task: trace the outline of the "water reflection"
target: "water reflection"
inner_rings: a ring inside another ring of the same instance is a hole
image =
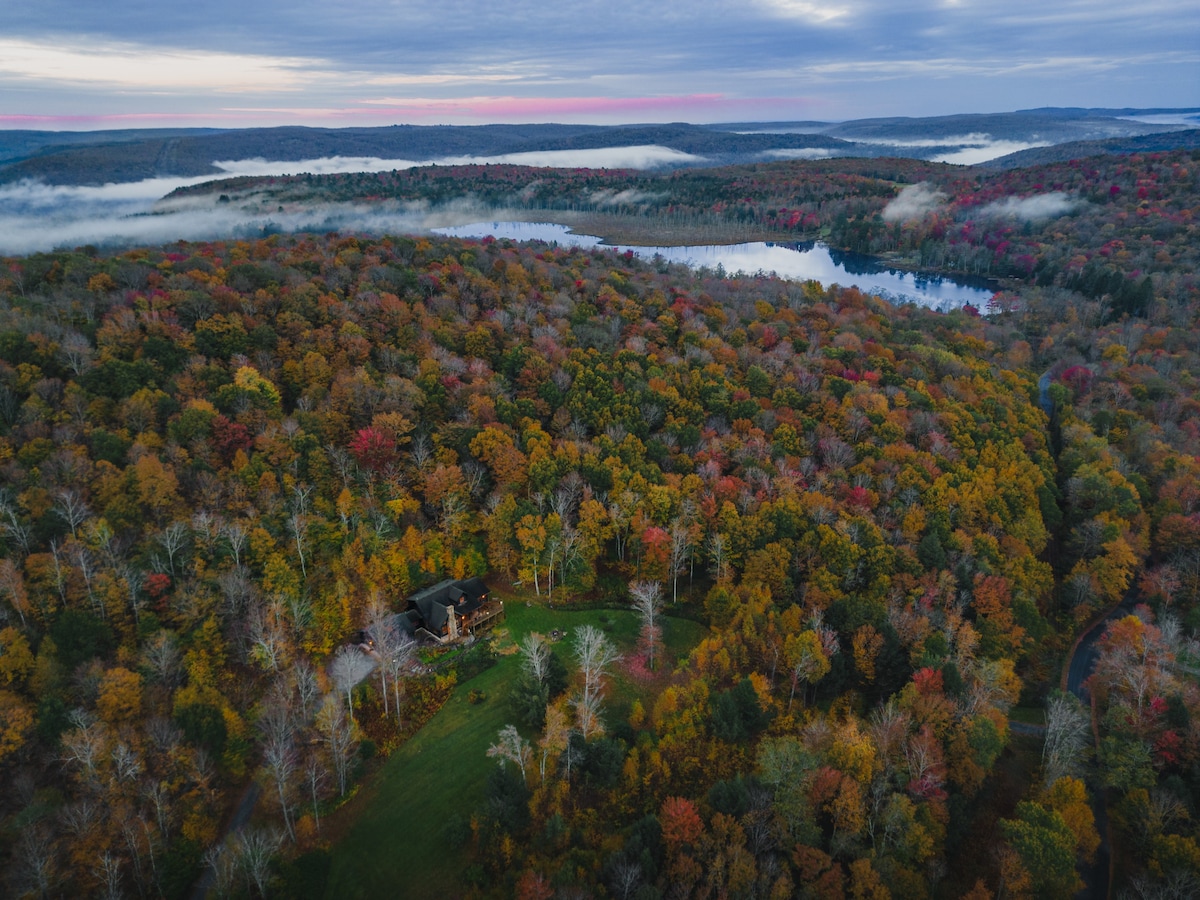
[[[897,304],[911,302],[937,309],[953,309],[968,304],[983,307],[997,288],[983,279],[959,279],[905,271],[881,265],[874,257],[834,250],[819,242],[800,242],[758,242],[730,245],[710,245],[675,247],[617,245],[612,248],[620,252],[629,251],[644,259],[662,258],[668,261],[732,273],[773,274],[792,280],[815,280],[827,285],[855,286],[867,293],[877,294]],[[519,240],[535,240],[587,248],[600,246],[603,242],[596,236],[572,233],[565,226],[548,223],[490,222],[435,229],[437,233],[452,237],[478,238],[489,236]]]

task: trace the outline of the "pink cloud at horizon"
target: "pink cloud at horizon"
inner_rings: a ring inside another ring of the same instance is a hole
[[[503,115],[607,113],[656,109],[708,108],[729,103],[731,99],[721,94],[700,94],[681,96],[617,98],[607,97],[483,97],[421,100],[397,98],[359,101],[365,104],[399,110],[422,110],[465,111],[477,114],[483,112]]]
[[[480,122],[493,122],[498,120],[543,121],[545,116],[605,116],[652,111],[678,113],[715,112],[739,113],[752,109],[772,110],[778,113],[802,108],[809,109],[822,106],[822,101],[803,97],[739,98],[721,94],[698,94],[692,95],[649,97],[537,97],[489,96],[462,98],[385,98],[360,100],[361,107],[325,109],[311,108],[230,108],[234,111],[331,117],[359,117],[391,114],[420,118],[442,115],[465,117]]]
[[[176,113],[0,114],[0,128],[65,128],[150,127],[154,125],[247,127],[371,119],[383,124],[436,118],[462,124],[547,121],[551,117],[616,122],[623,116],[658,112],[658,119],[711,120],[718,114],[728,119],[745,117],[751,110],[774,117],[785,117],[799,110],[822,106],[821,102],[810,98],[737,98],[721,94],[690,95],[653,97],[534,97],[394,98],[364,99],[355,107],[226,107],[214,112]]]

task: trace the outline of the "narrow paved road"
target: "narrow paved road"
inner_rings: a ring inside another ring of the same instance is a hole
[[[1041,375],[1038,382],[1039,390],[1039,403],[1047,416],[1053,416],[1054,407],[1049,395],[1049,389],[1051,378],[1051,371],[1049,369]]]
[[[244,827],[250,819],[261,792],[261,787],[256,779],[251,779],[229,819],[228,823],[222,832],[221,840],[217,844],[223,843],[226,837]],[[214,873],[211,867],[205,864],[192,892],[192,900],[204,900],[213,886],[214,878]]]
[[[1090,705],[1090,698],[1084,683],[1094,670],[1098,659],[1098,642],[1108,624],[1117,618],[1130,615],[1140,599],[1136,587],[1131,587],[1121,602],[1114,607],[1101,619],[1092,625],[1079,642],[1069,663],[1065,688],[1078,697],[1085,706]]]
[[[1097,665],[1099,653],[1097,644],[1108,624],[1115,619],[1129,614],[1139,600],[1136,588],[1131,588],[1122,601],[1088,629],[1080,640],[1069,661],[1065,675],[1065,687],[1080,700],[1086,709],[1091,709],[1091,698],[1085,684]],[[1094,768],[1092,776],[1088,779],[1096,828],[1101,838],[1093,863],[1080,871],[1086,886],[1075,896],[1081,900],[1107,900],[1111,887],[1110,881],[1111,853],[1105,789],[1097,783]]]

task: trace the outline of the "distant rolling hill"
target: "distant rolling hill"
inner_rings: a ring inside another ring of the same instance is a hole
[[[1136,122],[1130,119],[1094,115],[1084,116],[1025,113],[1002,113],[998,114],[970,114],[923,118],[886,118],[858,120],[839,124],[827,129],[824,133],[851,141],[938,140],[955,143],[964,136],[986,134],[994,141],[1010,141],[1058,143],[1063,141],[1120,137],[1170,129],[1178,127]]]
[[[959,148],[992,144],[1048,144],[1128,138],[1164,132],[1178,131],[1184,125],[1159,122],[1138,121],[1130,117],[1164,115],[1181,117],[1196,110],[1118,110],[1046,108],[1005,113],[965,114],[921,118],[895,117],[861,119],[837,123],[802,122],[792,123],[743,123],[713,127],[760,133],[783,131],[825,135],[851,142],[863,152],[853,155],[878,155],[888,151],[891,155],[931,159]]]
[[[1164,151],[1178,149],[1200,149],[1200,127],[1160,133],[1104,140],[1071,142],[1019,151],[982,163],[985,167],[999,169],[1013,169],[1048,163],[1059,162],[1093,156]]]
[[[21,130],[0,130],[0,168],[37,155],[48,155],[74,148],[98,144],[112,145],[119,144],[129,144],[166,138],[175,138],[219,133],[222,129],[125,129],[117,130],[72,132]]]
[[[433,162],[458,157],[486,157],[540,151],[562,151],[657,145],[699,158],[673,161],[671,165],[720,166],[808,156],[888,156],[968,162],[1021,145],[1045,143],[1056,147],[1022,151],[1033,156],[1011,155],[1005,159],[1057,160],[1056,149],[1099,141],[1095,152],[1123,152],[1109,146],[1177,146],[1179,124],[1133,120],[1130,116],[1181,115],[1190,110],[1113,110],[1045,109],[1007,113],[959,115],[922,118],[877,118],[838,122],[752,123],[697,125],[683,123],[612,126],[545,124],[466,126],[399,126],[333,129],[294,127],[217,130],[201,129],[89,132],[0,131],[0,184],[31,180],[53,185],[98,185],[160,177],[223,177],[213,162],[258,159],[290,162],[341,156]],[[984,149],[967,160],[953,156],[964,148]]]
[[[31,179],[53,184],[92,185],[156,177],[221,175],[213,161],[254,159],[293,161],[339,156],[428,161],[460,156],[484,156],[552,150],[609,148],[636,145],[658,145],[705,157],[705,162],[715,165],[751,161],[772,150],[812,150],[837,154],[853,150],[853,144],[825,135],[782,135],[740,134],[688,124],[627,126],[545,125],[425,126],[330,129],[295,127],[235,130],[209,134],[149,135],[143,140],[96,141],[82,146],[55,146],[47,142],[27,157],[4,164],[0,153],[0,184]]]

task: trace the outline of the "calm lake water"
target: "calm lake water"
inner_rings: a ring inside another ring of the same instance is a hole
[[[926,275],[885,267],[872,257],[836,251],[819,242],[777,243],[754,242],[740,244],[673,247],[606,245],[619,252],[631,251],[640,258],[651,259],[657,256],[693,267],[722,268],[728,273],[772,273],[790,280],[815,280],[827,285],[856,286],[864,292],[880,295],[895,303],[911,302],[936,309],[954,309],[969,303],[983,309],[997,288],[982,280],[973,281]],[[477,238],[492,236],[524,241],[533,240],[589,248],[603,245],[599,237],[573,233],[565,226],[547,223],[483,222],[460,226],[434,229],[436,233],[452,237]]]

